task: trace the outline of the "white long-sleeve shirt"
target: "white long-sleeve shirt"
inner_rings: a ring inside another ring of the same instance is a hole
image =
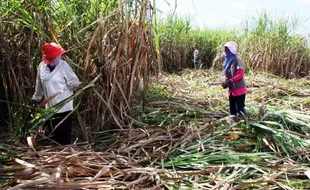
[[[73,88],[77,86],[81,83],[76,75],[73,71],[69,64],[61,58],[52,72],[50,70],[44,62],[40,62],[38,69],[36,81],[35,91],[33,95],[32,99],[39,101],[44,97],[44,99],[56,93],[62,92],[54,98],[45,105],[46,108],[52,107],[63,100],[73,95]],[[73,110],[73,100],[71,100],[61,108],[56,113],[61,113]]]
[[[196,49],[194,51],[194,61],[198,61],[199,55],[199,51],[200,50]]]

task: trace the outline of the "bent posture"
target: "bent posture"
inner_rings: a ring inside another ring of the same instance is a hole
[[[57,93],[62,92],[51,100],[45,105],[46,108],[50,108],[65,99],[73,95],[73,88],[74,88],[80,85],[80,81],[68,63],[60,57],[66,52],[63,48],[58,45],[54,43],[47,43],[42,46],[43,54],[43,61],[39,64],[37,73],[35,91],[32,97],[31,101],[32,105],[37,105],[41,101],[43,97],[46,98]],[[49,129],[54,132],[52,139],[61,144],[71,144],[72,119],[71,112],[73,109],[73,100],[71,100],[58,110],[56,114],[47,123]]]

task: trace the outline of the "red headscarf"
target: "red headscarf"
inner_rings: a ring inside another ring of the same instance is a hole
[[[42,59],[45,63],[47,65],[51,64],[54,59],[59,56],[66,52],[63,48],[55,43],[51,42],[53,43],[46,43],[42,46],[43,54]]]

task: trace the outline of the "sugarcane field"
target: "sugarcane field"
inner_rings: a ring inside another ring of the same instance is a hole
[[[303,190],[310,189],[310,25],[308,18],[284,15],[267,6],[290,8],[293,15],[305,12],[310,2],[301,0],[265,1],[253,0],[251,7],[247,1],[169,0],[91,0],[87,1],[73,0],[0,0],[0,189],[9,190],[99,189],[116,190],[124,189],[147,190]],[[219,23],[223,19],[245,13],[249,13],[250,17]],[[268,9],[258,9],[260,3]],[[186,15],[190,9],[195,16]]]

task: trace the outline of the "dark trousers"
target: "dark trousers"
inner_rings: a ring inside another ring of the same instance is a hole
[[[68,112],[58,113],[53,116],[47,123],[49,130],[51,133],[54,129],[54,133],[52,135],[52,139],[59,143],[59,144],[66,145],[71,143],[72,122],[72,114],[68,116],[68,115],[70,112],[70,111]],[[59,123],[59,125],[55,130],[55,128]],[[63,121],[61,121],[65,118],[67,118]]]
[[[194,69],[199,69],[200,65],[199,66],[199,61],[198,60],[194,60]]]
[[[230,94],[229,99],[230,110],[230,114],[233,115],[237,116],[238,112],[241,115],[246,115],[245,104],[245,102],[246,94],[238,96],[232,96],[232,94]]]

